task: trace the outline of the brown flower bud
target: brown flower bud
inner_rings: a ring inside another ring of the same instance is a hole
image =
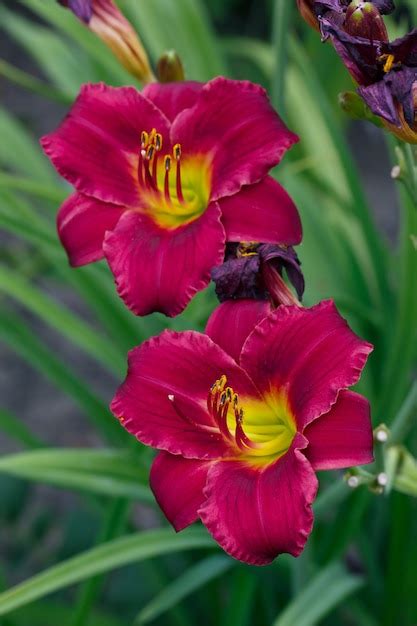
[[[184,69],[180,57],[173,49],[164,53],[160,58],[157,65],[157,75],[159,82],[164,83],[185,81]]]

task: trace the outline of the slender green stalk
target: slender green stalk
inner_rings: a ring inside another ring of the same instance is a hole
[[[7,62],[3,59],[0,59],[0,75],[3,76],[12,82],[22,87],[47,99],[53,100],[65,104],[69,104],[71,100],[67,95],[51,86],[25,72],[20,69],[15,67]]]
[[[412,386],[409,393],[406,398],[391,427],[389,442],[390,445],[402,443],[412,426],[417,423],[417,380]]]
[[[393,331],[386,360],[386,365],[378,408],[378,414],[381,420],[389,422],[399,407],[409,385],[413,363],[415,356],[415,321],[417,317],[417,291],[416,287],[417,249],[416,245],[417,229],[417,181],[415,169],[415,156],[410,146],[405,146],[404,150],[407,164],[407,185],[401,189],[402,209],[401,240],[399,270],[397,274],[398,296],[396,311],[392,321]]]
[[[281,116],[285,117],[285,77],[288,59],[288,53],[289,31],[293,6],[293,2],[288,0],[275,0],[274,4],[272,41],[274,52],[274,70],[272,76],[272,86],[271,90],[272,96],[272,102],[279,112]]]

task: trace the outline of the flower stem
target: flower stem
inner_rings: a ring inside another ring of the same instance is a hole
[[[417,380],[412,386],[405,400],[392,425],[390,431],[389,443],[392,445],[402,443],[412,426],[417,423]]]
[[[272,102],[282,117],[285,117],[285,79],[288,60],[288,54],[289,30],[291,22],[291,17],[293,9],[293,0],[275,0],[273,12],[273,26],[272,41],[274,52],[274,70],[272,76]]]

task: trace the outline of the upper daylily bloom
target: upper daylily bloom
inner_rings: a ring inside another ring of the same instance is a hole
[[[59,3],[68,8],[98,36],[108,46],[119,61],[130,73],[141,81],[146,83],[151,82],[154,78],[146,52],[136,32],[131,24],[123,15],[113,0],[58,0]]]
[[[283,551],[299,556],[312,529],[313,517],[311,508],[317,489],[316,472],[372,462],[372,433],[368,403],[365,398],[346,389],[357,382],[372,347],[353,333],[330,301],[308,309],[292,306],[282,306],[266,317],[268,306],[267,302],[246,300],[239,303],[229,301],[218,307],[209,323],[207,333],[166,331],[130,352],[128,373],[110,407],[126,429],[143,443],[161,450],[152,466],[150,481],[155,497],[168,519],[178,531],[200,518],[214,538],[229,555],[248,563],[260,565],[268,563]],[[238,309],[239,315],[229,314]]]
[[[272,244],[248,243],[227,244],[225,262],[212,270],[212,278],[216,285],[216,293],[220,301],[247,299],[269,300],[275,308],[283,304],[300,304],[297,299],[287,286],[282,277],[284,268],[290,281],[295,288],[299,299],[301,299],[304,291],[304,279],[301,269],[301,264],[295,251],[292,247],[280,246]]]
[[[285,191],[268,173],[298,138],[288,130],[271,106],[264,89],[249,82],[229,80],[221,77],[204,84],[192,82],[148,85],[141,93],[132,87],[112,88],[102,84],[84,86],[71,111],[57,131],[41,139],[44,149],[60,174],[76,187],[76,192],[61,207],[58,217],[59,235],[73,266],[82,265],[106,257],[115,278],[119,294],[130,309],[140,316],[157,310],[172,316],[181,312],[194,294],[208,285],[211,268],[223,261],[226,241],[259,241],[291,245],[299,243],[302,236],[300,219],[296,207]]]

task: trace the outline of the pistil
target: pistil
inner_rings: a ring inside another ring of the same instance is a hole
[[[184,203],[184,199],[182,190],[181,179],[181,144],[176,144],[173,149],[174,158],[175,158],[177,166],[176,171],[176,186],[177,196],[180,203]]]

